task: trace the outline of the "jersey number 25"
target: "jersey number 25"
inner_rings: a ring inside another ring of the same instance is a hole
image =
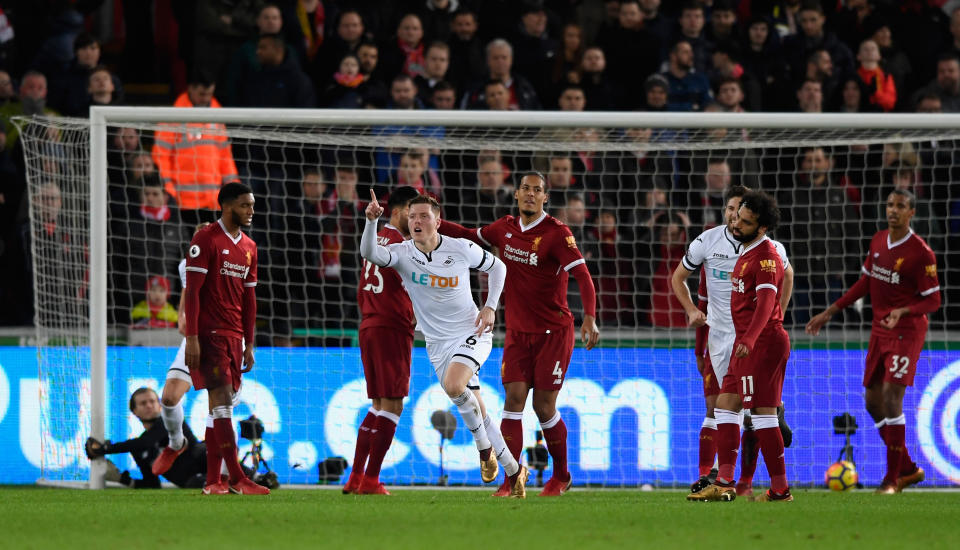
[[[376,294],[383,292],[383,278],[379,271],[379,266],[376,265],[364,259],[364,279],[368,281],[367,283],[363,288],[364,291],[371,291]],[[371,280],[371,274],[375,281],[375,282]]]

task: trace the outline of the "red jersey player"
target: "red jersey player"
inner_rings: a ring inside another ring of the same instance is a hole
[[[359,342],[368,395],[373,404],[359,427],[355,455],[350,476],[342,491],[346,494],[390,494],[379,481],[379,474],[384,457],[391,444],[403,407],[403,398],[408,395],[415,321],[411,301],[403,287],[400,275],[393,268],[382,268],[364,259],[361,268],[358,297],[362,318],[359,331]],[[414,187],[404,186],[396,189],[389,196],[390,219],[377,234],[377,243],[384,246],[401,242],[409,237],[407,220],[409,200],[419,195]]]
[[[877,494],[900,493],[904,488],[924,480],[924,471],[911,460],[905,445],[905,418],[902,405],[906,387],[912,385],[928,325],[926,314],[936,311],[941,304],[935,255],[923,239],[911,231],[910,222],[915,212],[915,198],[911,191],[896,189],[887,197],[886,208],[888,229],[877,232],[872,238],[869,251],[862,268],[862,276],[839,300],[809,321],[806,327],[807,332],[816,335],[835,313],[869,293],[872,302],[873,318],[863,384],[866,388],[866,407],[887,446],[887,470]]]
[[[254,197],[250,188],[242,183],[229,183],[220,188],[218,199],[222,212],[221,219],[194,234],[187,256],[187,285],[185,289],[185,360],[195,389],[207,389],[212,423],[206,432],[208,471],[203,494],[270,494],[268,489],[256,484],[246,477],[238,463],[235,434],[232,422],[232,395],[240,388],[242,372],[248,372],[254,365],[253,349],[256,308],[255,288],[257,283],[257,245],[240,230],[251,225],[254,208]],[[227,487],[220,480],[220,458],[225,462],[230,474]]]
[[[556,407],[557,397],[570,361],[575,338],[572,315],[567,305],[568,272],[573,274],[580,289],[584,310],[581,337],[589,351],[600,340],[595,318],[596,298],[592,279],[570,229],[560,221],[546,214],[543,208],[548,198],[545,179],[539,172],[522,176],[515,194],[521,216],[506,216],[489,225],[473,230],[445,221],[441,223],[440,232],[498,248],[507,270],[503,299],[505,310],[506,333],[501,374],[506,393],[501,431],[512,454],[519,460],[523,442],[522,414],[529,391],[533,387],[533,406],[539,420],[553,463],[553,475],[539,495],[558,496],[567,491],[572,482],[567,466],[566,427]],[[506,479],[494,496],[509,496],[510,482]]]
[[[789,338],[782,326],[783,315],[778,298],[783,288],[784,269],[780,254],[766,233],[775,229],[779,221],[779,211],[773,198],[763,192],[751,191],[743,196],[738,216],[733,228],[733,237],[744,245],[731,275],[732,288],[730,306],[735,332],[734,354],[722,383],[715,410],[719,471],[715,483],[689,495],[687,500],[704,501],[733,501],[736,497],[734,473],[737,453],[740,445],[739,411],[744,407],[752,410],[752,422],[771,480],[771,488],[754,500],[760,501],[793,500],[786,481],[783,440],[779,427],[776,408],[780,405],[785,367],[790,353]]]

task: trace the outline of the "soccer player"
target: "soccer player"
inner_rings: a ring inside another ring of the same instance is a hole
[[[359,280],[358,299],[362,316],[359,332],[359,342],[368,395],[373,404],[359,427],[354,460],[350,477],[342,490],[344,494],[390,494],[378,479],[384,457],[392,442],[403,408],[403,398],[408,395],[415,320],[410,299],[403,290],[401,277],[395,269],[381,267],[364,260]],[[385,246],[409,239],[407,202],[419,195],[414,187],[402,186],[391,192],[388,201],[390,219],[377,234],[378,244]]]
[[[725,193],[724,225],[706,230],[691,242],[685,255],[677,266],[672,277],[673,292],[687,313],[689,326],[697,327],[696,351],[697,365],[703,380],[706,414],[700,430],[698,467],[699,479],[691,485],[691,493],[697,493],[711,483],[715,477],[712,473],[717,452],[717,429],[714,411],[720,390],[720,384],[727,372],[734,349],[735,332],[730,310],[730,281],[734,267],[743,249],[743,244],[735,238],[734,227],[742,198],[750,190],[742,186],[732,186]],[[752,429],[746,429],[743,440],[744,448],[741,454],[743,476],[737,488],[738,496],[752,494],[752,475],[756,460],[756,448]],[[786,251],[781,243],[772,240],[785,268],[783,290],[779,295],[780,308],[785,311],[791,297],[793,285],[793,270],[788,261]],[[702,266],[697,306],[693,304],[686,281],[691,274]]]
[[[237,446],[232,420],[232,398],[240,388],[242,372],[249,372],[254,364],[253,348],[256,310],[257,258],[257,245],[241,231],[241,227],[249,227],[252,221],[255,200],[250,188],[242,183],[226,183],[218,192],[218,202],[222,211],[220,219],[194,235],[187,256],[187,282],[184,301],[186,342],[184,356],[195,389],[207,389],[212,423],[206,431],[208,469],[203,494],[269,494],[269,489],[258,485],[245,476],[237,459]],[[221,482],[219,474],[221,459],[225,461],[230,475],[226,485]]]
[[[506,266],[498,259],[467,240],[441,236],[437,231],[440,224],[440,204],[429,196],[419,196],[409,201],[408,227],[412,239],[384,247],[377,243],[377,218],[384,212],[371,189],[371,201],[365,212],[367,220],[361,240],[361,253],[365,259],[380,267],[395,267],[402,276],[405,289],[410,297],[420,330],[425,336],[428,355],[443,388],[457,407],[480,452],[482,478],[486,483],[496,479],[499,462],[503,467],[511,484],[511,497],[526,498],[525,486],[529,473],[508,450],[501,434],[492,423],[485,424],[485,408],[479,394],[478,371],[490,353],[495,312],[506,276]],[[471,268],[488,273],[488,291],[485,306],[479,312],[473,301],[469,280]]]
[[[570,489],[572,481],[567,465],[567,429],[556,407],[557,398],[570,362],[575,339],[573,317],[567,305],[568,273],[572,273],[578,284],[584,308],[584,316],[580,333],[588,351],[599,341],[599,330],[596,323],[596,296],[592,279],[570,229],[562,222],[548,215],[544,209],[548,196],[545,177],[538,173],[524,175],[515,194],[521,216],[506,216],[487,226],[471,229],[449,222],[441,223],[442,233],[499,248],[508,272],[504,293],[506,336],[501,373],[506,393],[501,430],[513,456],[519,460],[523,442],[522,417],[528,394],[533,388],[533,406],[553,462],[553,473],[539,496],[558,496]],[[493,496],[508,496],[509,484],[506,480]]]
[[[775,200],[763,192],[751,191],[743,195],[732,235],[743,245],[731,275],[732,290],[730,298],[730,308],[735,334],[733,357],[722,382],[714,413],[717,425],[718,475],[714,483],[687,496],[688,501],[732,501],[737,497],[734,475],[736,457],[740,444],[739,411],[744,407],[752,410],[752,422],[771,481],[771,488],[754,500],[761,501],[793,501],[787,482],[784,459],[784,444],[777,417],[777,408],[780,404],[786,363],[790,353],[789,337],[782,325],[782,311],[778,298],[783,293],[784,269],[780,254],[766,234],[778,225],[780,215]]]
[[[873,318],[864,377],[866,407],[887,447],[887,469],[877,494],[900,493],[904,488],[924,480],[924,470],[913,462],[905,445],[905,418],[902,405],[906,388],[912,385],[928,325],[927,314],[938,310],[941,301],[935,256],[923,239],[912,231],[910,222],[915,212],[916,198],[909,190],[896,189],[887,196],[886,207],[888,227],[873,236],[860,278],[840,299],[810,320],[805,328],[808,333],[816,335],[834,314],[869,294],[872,302]]]

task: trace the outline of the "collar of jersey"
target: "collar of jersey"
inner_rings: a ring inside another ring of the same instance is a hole
[[[903,238],[896,242],[890,242],[890,236],[889,231],[887,237],[887,244],[888,250],[900,245],[906,242],[913,234],[912,228],[908,228],[908,232]]]
[[[528,230],[533,228],[539,224],[548,215],[544,210],[540,217],[528,226],[524,226],[522,219],[518,217],[518,224],[522,232],[526,232]]]
[[[723,227],[723,232],[725,237],[730,243],[733,247],[735,252],[740,253],[740,248],[742,248],[742,243],[736,240],[725,224]]]
[[[761,239],[752,245],[748,248],[744,249],[741,253],[741,256],[745,255],[746,253],[755,248],[764,242],[764,241],[769,240],[768,236],[764,235]]]
[[[433,250],[428,253],[421,251],[416,245],[416,243],[411,240],[410,241],[413,245],[415,249],[426,257],[428,262],[432,262],[432,253],[440,248],[442,244],[443,239],[443,235],[438,233],[438,244]]]
[[[218,219],[218,223],[220,227],[221,227],[225,234],[235,245],[239,243],[242,238],[242,231],[238,232],[238,236],[235,238],[229,234],[223,222],[221,217],[221,219]]]

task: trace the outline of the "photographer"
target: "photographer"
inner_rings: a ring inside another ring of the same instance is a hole
[[[141,387],[130,396],[129,409],[141,422],[145,430],[139,437],[118,443],[101,442],[93,438],[88,438],[85,447],[86,454],[91,460],[109,454],[130,453],[143,475],[143,479],[132,479],[128,471],[120,473],[114,464],[108,460],[107,480],[116,481],[133,488],[160,488],[160,478],[151,473],[151,464],[168,442],[168,435],[160,419],[160,405],[156,392],[149,388]],[[206,446],[195,437],[188,425],[184,421],[183,432],[188,448],[163,476],[180,488],[199,488],[203,486],[206,472]]]

